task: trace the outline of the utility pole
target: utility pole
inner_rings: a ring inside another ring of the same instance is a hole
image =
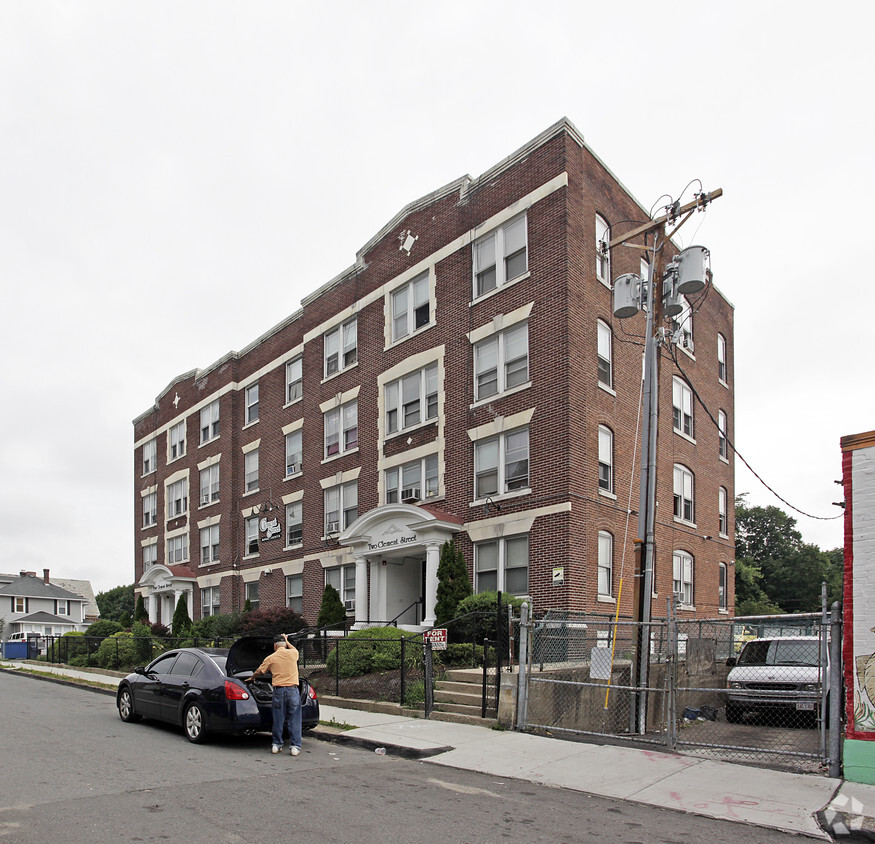
[[[700,210],[723,193],[722,188],[712,192],[697,194],[695,200],[682,206],[676,202],[661,216],[611,240],[606,249],[624,246],[650,252],[649,278],[645,280],[634,274],[622,275],[614,284],[614,314],[619,318],[634,316],[642,307],[646,312],[644,371],[643,376],[638,541],[643,544],[640,560],[635,618],[640,623],[638,629],[636,680],[637,689],[633,728],[640,734],[646,733],[647,705],[655,546],[660,362],[668,298],[672,315],[679,312],[679,296],[686,292],[695,292],[705,285],[704,249],[690,246],[667,270],[664,247],[696,210]],[[682,268],[685,253],[690,253],[689,270]],[[666,235],[666,223],[672,224],[679,220],[671,232]],[[638,236],[644,237],[645,243],[631,243]],[[646,244],[647,235],[653,236],[650,247]]]

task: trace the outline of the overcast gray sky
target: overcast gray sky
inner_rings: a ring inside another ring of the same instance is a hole
[[[735,306],[736,446],[760,474],[795,506],[820,517],[838,514],[841,435],[875,429],[869,255],[872,238],[872,8],[862,3],[767,3],[442,2],[428,5],[405,2],[1,2],[0,7],[0,241],[4,357],[0,422],[0,571],[49,568],[57,576],[88,578],[97,591],[133,581],[132,421],[175,376],[242,347],[299,307],[300,299],[352,263],[356,251],[404,205],[462,175],[478,175],[565,115],[626,186],[646,207],[695,179],[726,194],[684,228],[682,242],[709,246],[716,284]],[[842,544],[842,520],[816,521],[792,512],[805,539],[827,549]],[[735,487],[753,502],[784,507],[739,463]]]

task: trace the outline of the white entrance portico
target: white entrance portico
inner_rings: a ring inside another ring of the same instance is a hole
[[[185,594],[189,616],[193,619],[193,586],[196,578],[191,570],[184,566],[173,566],[169,567],[156,563],[146,570],[137,585],[139,591],[143,596],[148,608],[149,620],[152,624],[159,622],[170,628],[179,596]]]
[[[338,542],[351,550],[355,565],[355,629],[374,623],[394,621],[405,628],[426,629],[434,626],[438,579],[437,572],[441,546],[462,529],[462,520],[435,509],[399,503],[377,507],[361,516],[339,535]]]

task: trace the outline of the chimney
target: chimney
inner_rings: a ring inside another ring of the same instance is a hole
[[[24,570],[20,570],[20,577],[26,577],[28,574],[28,572]]]
[[[49,575],[50,571],[48,568],[44,568],[46,569],[43,569],[43,576],[44,582],[45,584],[49,584],[50,580]]]

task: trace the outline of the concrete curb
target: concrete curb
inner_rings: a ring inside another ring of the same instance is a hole
[[[35,673],[31,670],[16,668],[12,668],[5,666],[0,666],[0,672],[12,675],[25,676],[30,678],[81,689],[85,689],[90,691],[115,697],[117,689],[102,688],[80,680],[66,678],[56,675],[47,675],[43,673]]]
[[[375,751],[381,748],[389,755],[410,759],[422,759],[431,757],[456,749],[452,746],[446,746],[426,748],[414,748],[388,743],[349,734],[345,732],[330,732],[317,727],[308,734],[321,741],[345,745],[357,746],[367,750]]]

